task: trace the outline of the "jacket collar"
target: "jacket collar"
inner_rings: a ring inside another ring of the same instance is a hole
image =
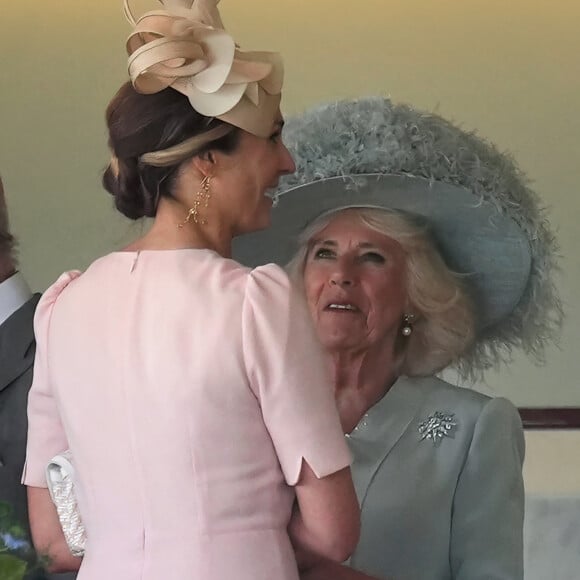
[[[355,487],[360,504],[364,503],[368,488],[376,472],[413,421],[420,411],[423,405],[423,397],[420,389],[413,388],[412,379],[400,377],[393,385],[381,400],[371,407],[351,434],[346,437],[354,457],[352,473]]]

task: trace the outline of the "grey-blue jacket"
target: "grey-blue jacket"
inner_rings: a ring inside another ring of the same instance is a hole
[[[350,561],[351,566],[376,577],[400,580],[523,580],[523,545],[524,491],[522,469],[525,446],[521,420],[515,407],[505,398],[491,398],[476,392],[451,385],[434,377],[422,378],[400,378],[377,404],[372,407],[349,437],[349,444],[354,455],[353,476],[361,507],[362,526],[360,543]]]

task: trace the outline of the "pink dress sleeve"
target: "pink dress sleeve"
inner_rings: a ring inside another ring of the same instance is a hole
[[[38,304],[34,319],[34,329],[36,341],[36,350],[33,374],[33,380],[28,399],[28,432],[26,458],[22,480],[23,484],[36,487],[47,487],[45,471],[49,460],[57,454],[69,448],[52,391],[47,353],[49,329],[54,304],[62,290],[75,278],[79,276],[81,272],[71,271],[61,275],[55,283],[46,290]]]
[[[302,294],[293,287],[286,273],[277,266],[271,264],[253,270],[249,275],[243,309],[243,352],[250,385],[260,402],[264,420],[272,440],[288,485],[296,485],[304,459],[317,476],[324,477],[350,465],[351,457],[342,430],[334,398],[334,388]]]

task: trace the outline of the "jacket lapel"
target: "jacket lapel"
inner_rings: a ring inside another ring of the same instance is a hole
[[[34,362],[35,346],[33,328],[34,313],[41,294],[36,294],[0,326],[0,392],[30,368]]]
[[[357,427],[347,438],[350,447],[354,457],[352,468],[352,475],[359,503],[363,506],[368,489],[378,469],[405,432],[416,424],[413,420],[417,415],[422,407],[422,397],[420,391],[413,388],[408,379],[401,377],[396,382],[382,399],[370,409],[368,413],[362,418]]]

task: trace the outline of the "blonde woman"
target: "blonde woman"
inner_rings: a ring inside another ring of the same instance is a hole
[[[514,404],[447,383],[434,375],[451,364],[464,376],[480,376],[486,368],[509,360],[513,347],[541,357],[544,344],[557,333],[561,319],[560,303],[551,280],[557,247],[537,198],[511,160],[482,139],[461,130],[441,118],[377,97],[324,105],[290,121],[285,136],[298,166],[279,193],[271,230],[252,234],[237,241],[234,254],[249,265],[273,261],[286,265],[301,284],[333,377],[342,421],[354,459],[353,476],[361,508],[361,539],[347,565],[325,562],[304,573],[303,580],[523,580],[522,530],[524,513],[523,461],[524,441],[520,418]]]

